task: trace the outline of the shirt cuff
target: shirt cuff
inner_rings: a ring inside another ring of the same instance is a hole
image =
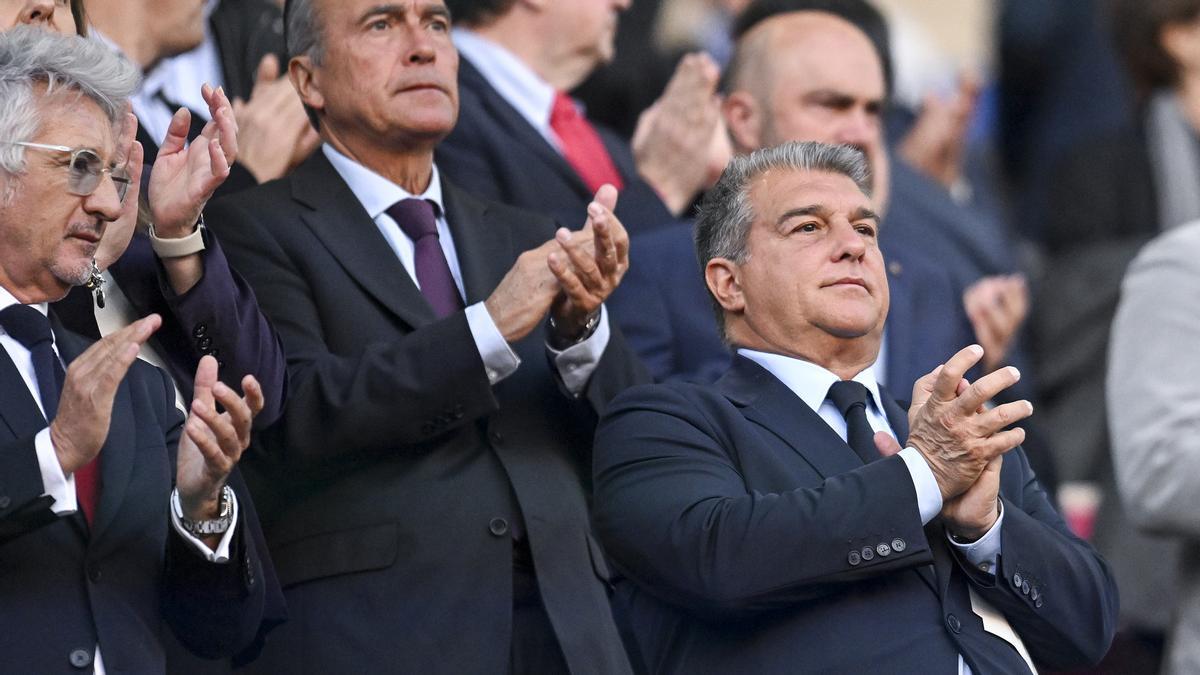
[[[49,426],[39,432],[35,437],[35,449],[42,477],[44,493],[54,499],[51,509],[55,514],[65,515],[77,511],[78,507],[74,477],[65,475],[51,440]]]
[[[988,574],[995,574],[996,567],[998,558],[1001,552],[1001,540],[1000,531],[1004,516],[1003,503],[999,502],[1000,513],[996,521],[986,534],[976,541],[968,544],[961,544],[954,541],[947,531],[947,538],[955,549],[966,558],[971,565]]]
[[[602,304],[599,322],[591,336],[561,351],[554,349],[547,344],[547,349],[551,356],[559,375],[567,392],[573,396],[579,396],[586,387],[606,348],[610,337],[610,330],[606,308]]]
[[[520,359],[501,334],[482,301],[467,307],[465,311],[469,328],[483,363],[490,384],[495,385],[515,372],[520,364]]]
[[[923,525],[928,523],[940,513],[943,503],[940,489],[930,467],[919,450],[911,446],[902,450],[899,455],[904,461],[909,471],[915,489],[921,521]]]
[[[210,548],[202,541],[184,530],[177,514],[183,511],[179,502],[178,489],[173,489],[171,495],[170,516],[171,522],[176,532],[188,542],[207,560],[214,563],[223,564],[229,562],[229,551],[234,533],[238,525],[239,512],[236,494],[230,493],[231,510],[231,524],[222,537],[215,550]]]

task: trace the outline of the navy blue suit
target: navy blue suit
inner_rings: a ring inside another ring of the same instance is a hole
[[[695,253],[691,227],[682,223],[631,237],[630,269],[606,305],[628,341],[658,381],[678,379],[713,382],[730,366],[731,354],[720,338],[710,299]],[[944,270],[930,265],[912,243],[894,235],[886,223],[881,232],[881,244],[887,261],[891,303],[887,324],[887,361],[880,378],[906,399],[915,380],[932,370],[974,339],[959,300]]]
[[[56,516],[44,491],[33,438],[47,424],[7,353],[0,349],[0,595],[5,601],[0,617],[0,647],[5,671],[33,673],[77,673],[91,667],[96,643],[100,644],[107,673],[165,673],[163,623],[191,650],[210,658],[230,655],[249,644],[259,631],[266,596],[262,565],[254,537],[245,534],[254,516],[241,512],[229,564],[208,563],[170,527],[168,509],[183,418],[176,408],[173,385],[163,372],[141,361],[135,362],[115,394],[109,434],[100,453],[101,492],[94,522],[90,528],[79,511],[69,516]],[[86,340],[55,325],[56,342],[64,361],[71,362],[89,345]]]
[[[455,129],[437,148],[435,158],[440,171],[450,180],[474,196],[523,208],[550,216],[563,226],[576,227],[584,220],[586,207],[593,197],[593,193],[563,157],[497,92],[465,57],[459,67],[460,114]],[[630,233],[646,231],[672,223],[675,219],[653,189],[638,176],[629,144],[604,127],[596,127],[625,184],[620,193],[616,213]]]
[[[1003,503],[1002,548],[996,577],[982,573],[951,552],[938,518],[922,528],[913,484],[902,458],[896,456],[865,464],[829,426],[778,379],[752,361],[741,357],[715,386],[672,383],[633,388],[616,398],[598,428],[594,457],[594,528],[616,566],[628,579],[618,590],[652,673],[765,673],[832,672],[955,673],[960,654],[977,674],[1028,672],[1015,648],[986,632],[970,606],[969,587],[1003,613],[1039,664],[1056,670],[1099,661],[1107,649],[1116,625],[1117,592],[1107,566],[1089,545],[1073,536],[1051,506],[1019,448],[1006,455],[1000,480]],[[887,399],[884,410],[902,441],[907,433],[904,411]]]

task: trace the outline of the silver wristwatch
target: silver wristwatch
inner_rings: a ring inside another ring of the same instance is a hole
[[[232,523],[233,517],[233,490],[227,485],[222,488],[219,499],[219,506],[218,517],[214,519],[192,521],[183,515],[178,493],[172,501],[173,508],[183,530],[198,538],[222,534],[228,531]]]

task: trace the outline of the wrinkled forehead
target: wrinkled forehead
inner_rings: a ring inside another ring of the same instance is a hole
[[[91,149],[108,164],[116,152],[115,146],[121,120],[112,121],[98,103],[77,88],[60,87],[48,88],[45,83],[40,83],[33,88],[41,125],[34,141],[48,144]]]
[[[870,198],[860,190],[851,177],[833,171],[786,168],[774,168],[763,172],[752,181],[749,194],[758,220],[776,221],[786,213],[804,208],[817,207],[823,212],[851,217],[872,206]]]

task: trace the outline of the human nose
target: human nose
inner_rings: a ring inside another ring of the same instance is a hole
[[[836,139],[838,143],[866,149],[879,141],[881,133],[877,116],[866,110],[859,108],[855,108],[846,112]]]
[[[55,0],[27,0],[18,17],[17,22],[25,24],[49,24],[53,21],[56,5]]]
[[[123,205],[118,193],[118,189],[116,183],[109,172],[105,172],[102,176],[99,183],[93,192],[84,199],[84,210],[108,222],[114,221],[120,217]]]
[[[833,223],[832,229],[833,237],[833,246],[831,252],[831,259],[837,261],[845,259],[856,260],[862,258],[866,251],[866,244],[863,237],[853,223],[846,219],[839,219]]]
[[[426,31],[420,26],[410,27],[410,33],[412,37],[412,41],[409,49],[408,62],[415,65],[430,63],[436,60],[436,49],[432,39]]]

